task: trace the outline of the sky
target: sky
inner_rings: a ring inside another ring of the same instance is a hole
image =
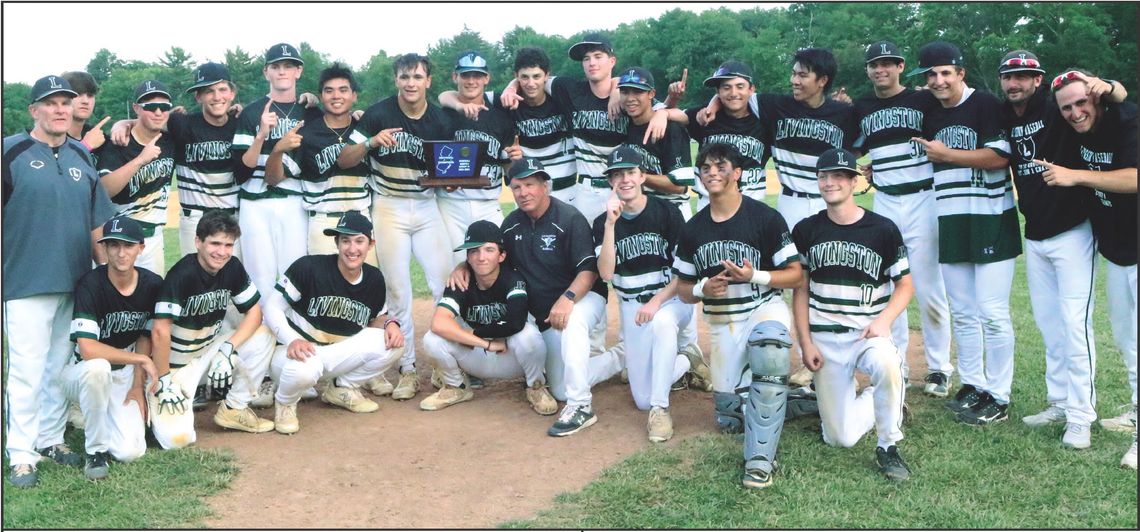
[[[758,4],[678,3],[488,3],[484,4],[430,3],[361,4],[357,3],[107,3],[52,3],[3,4],[3,81],[31,83],[42,76],[83,69],[98,50],[105,47],[121,59],[154,62],[175,45],[190,53],[194,62],[223,61],[225,49],[240,46],[255,56],[276,42],[308,43],[315,49],[359,69],[381,48],[389,53],[426,52],[428,46],[459,33],[465,25],[491,43],[516,26],[530,26],[542,34],[568,36],[587,29],[615,29],[619,24],[657,16],[676,7],[696,12],[725,6],[738,11]],[[64,28],[49,29],[44,10],[66,11],[70,16]],[[73,38],[46,39],[44,31],[65,32],[76,27]],[[335,16],[345,22],[331,25],[320,21]],[[605,12],[605,16],[585,17],[584,12]]]

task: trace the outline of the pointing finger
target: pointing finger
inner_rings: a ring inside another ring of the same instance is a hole
[[[1054,165],[1045,160],[1031,159],[1032,161],[1033,162],[1037,164],[1046,168],[1052,168]]]
[[[681,80],[682,85],[684,85],[687,81],[687,75],[688,71],[687,68],[684,68]]]
[[[516,147],[520,146],[519,134],[518,136],[517,133],[514,137],[514,141],[513,145]]]
[[[270,99],[268,99],[264,109],[263,114],[271,112],[270,111],[271,106],[273,103],[273,101]]]
[[[111,116],[109,116],[109,115],[105,117],[99,122],[94,126],[94,129],[100,129],[110,120]]]
[[[162,134],[160,131],[159,133],[155,135],[155,137],[147,144],[152,146],[156,144],[159,139],[161,138]]]
[[[913,137],[912,136],[911,141],[916,142],[923,145],[924,146],[929,146],[930,142],[925,139],[918,137]]]

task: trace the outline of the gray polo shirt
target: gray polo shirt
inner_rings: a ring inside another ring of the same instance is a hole
[[[116,211],[98,177],[90,153],[78,142],[69,138],[62,146],[53,149],[24,132],[3,139],[3,189],[2,236],[3,301],[47,294],[72,293],[79,278],[91,268],[91,232],[113,216]]]

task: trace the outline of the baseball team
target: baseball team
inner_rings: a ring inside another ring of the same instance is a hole
[[[397,94],[357,111],[358,81],[340,62],[319,72],[319,95],[297,93],[305,62],[287,42],[268,47],[263,59],[269,93],[241,107],[225,65],[198,65],[190,89],[201,112],[175,110],[167,84],[153,78],[137,85],[132,120],[90,125],[98,85],[83,71],[41,78],[31,89],[32,130],[3,139],[3,323],[8,350],[4,401],[11,485],[33,487],[42,458],[82,468],[92,481],[107,477],[111,461],[131,462],[153,443],[167,450],[195,443],[194,411],[217,400],[216,425],[249,433],[298,433],[297,403],[312,398],[361,414],[380,408],[365,392],[404,401],[418,395],[424,368],[436,389],[419,406],[430,412],[471,400],[485,380],[523,379],[526,400],[539,415],[558,415],[547,434],[566,437],[597,423],[590,388],[615,376],[627,384],[653,443],[671,439],[670,392],[688,387],[710,393],[717,427],[744,436],[742,485],[759,489],[773,484],[784,420],[818,415],[825,444],[850,448],[874,428],[876,465],[887,480],[902,481],[912,475],[899,450],[907,394],[908,303],[917,297],[927,370],[921,392],[942,398],[960,423],[985,425],[1008,420],[1015,348],[1009,301],[1016,257],[1024,252],[1033,313],[1045,344],[1047,406],[1022,421],[1032,427],[1064,422],[1063,446],[1088,449],[1096,414],[1096,348],[1091,327],[1098,253],[1106,259],[1108,318],[1128,372],[1133,399],[1120,416],[1099,420],[1102,428],[1134,434],[1121,465],[1136,469],[1137,116],[1122,84],[1070,67],[1044,86],[1046,68],[1029,50],[1010,51],[996,68],[1004,98],[967,86],[960,48],[939,40],[922,46],[913,71],[896,45],[882,40],[865,48],[866,73],[874,93],[854,101],[832,87],[838,68],[829,49],[798,49],[791,63],[791,93],[757,93],[749,65],[730,59],[703,81],[717,94],[705,107],[675,109],[686,90],[687,71],[660,102],[652,72],[635,66],[616,71],[617,55],[605,35],[591,33],[568,49],[586,79],[553,76],[545,51],[519,48],[509,84],[493,92],[486,58],[474,50],[460,54],[450,75],[456,87],[429,103],[433,64],[422,54],[400,55],[392,65]],[[485,186],[426,186],[425,141],[480,142]],[[428,332],[413,329],[411,258],[415,257],[436,304]],[[165,268],[163,233],[172,181],[178,190],[180,260]],[[605,346],[609,291],[619,301],[619,341]],[[63,438],[68,419],[85,430],[84,453],[70,451]],[[781,186],[775,210],[764,203],[770,158]],[[708,357],[697,347],[697,302],[708,326]],[[875,187],[873,211],[856,205],[862,182]],[[517,207],[505,217],[498,199],[506,185]],[[904,76],[925,78],[924,88],[906,88]],[[792,356],[800,356],[805,371],[792,375]],[[860,392],[856,372],[870,381]],[[254,410],[273,407],[271,420]]]

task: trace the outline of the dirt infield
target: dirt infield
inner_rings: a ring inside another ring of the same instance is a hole
[[[208,500],[215,515],[206,525],[224,528],[345,528],[349,527],[446,528],[490,528],[507,519],[525,518],[548,506],[557,493],[580,490],[603,470],[636,451],[650,446],[645,433],[646,414],[634,408],[627,386],[614,379],[594,387],[594,405],[600,422],[578,435],[554,439],[545,434],[554,418],[536,415],[525,401],[522,381],[499,382],[477,391],[475,400],[435,412],[419,411],[418,402],[433,390],[428,382],[429,372],[421,370],[421,392],[412,400],[401,402],[380,398],[381,410],[371,414],[355,414],[315,401],[302,403],[298,411],[302,431],[289,437],[275,433],[256,435],[221,430],[212,423],[213,407],[197,414],[199,446],[231,448],[241,470],[231,487]],[[694,434],[715,431],[708,394],[687,390],[672,395],[671,407],[676,433],[668,446]],[[925,367],[919,336],[913,334],[909,354],[914,382],[920,381]],[[426,330],[433,308],[430,302],[418,299],[413,307],[418,332]],[[617,332],[616,302],[610,301],[610,343]],[[702,320],[702,348],[707,348]]]

